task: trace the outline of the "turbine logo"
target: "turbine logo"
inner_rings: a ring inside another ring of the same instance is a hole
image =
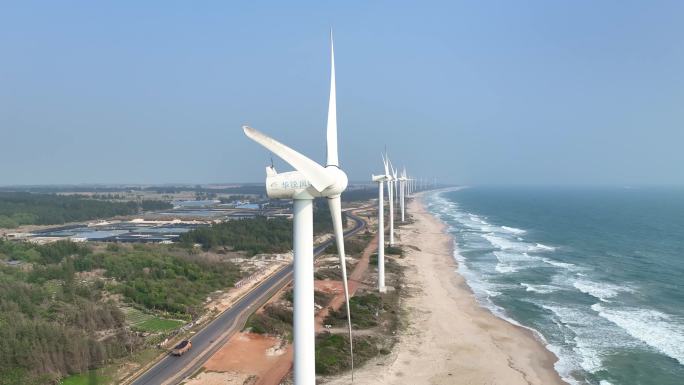
[[[310,184],[307,180],[292,180],[288,181],[283,181],[280,188],[287,189],[307,188]]]

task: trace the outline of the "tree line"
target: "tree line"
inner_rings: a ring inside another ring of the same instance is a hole
[[[181,235],[179,241],[187,246],[199,244],[206,250],[222,247],[226,247],[238,251],[245,251],[250,255],[265,253],[278,253],[292,250],[292,221],[285,218],[267,218],[259,215],[259,217],[234,220],[195,229]],[[331,216],[325,200],[317,199],[314,204],[314,231],[317,234],[333,232]]]
[[[40,194],[25,192],[0,192],[0,228],[13,228],[23,225],[50,225],[127,215],[137,214],[141,209],[146,211],[168,209],[172,208],[171,203],[155,200],[144,200],[140,203],[133,201],[117,201],[93,199],[83,195],[72,195]]]

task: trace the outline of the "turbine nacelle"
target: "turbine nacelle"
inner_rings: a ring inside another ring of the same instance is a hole
[[[346,189],[348,182],[346,174],[340,169],[334,166],[329,166],[325,168],[326,172],[333,174],[334,183],[326,188],[322,191],[318,191],[310,182],[302,172],[298,171],[293,171],[281,173],[277,173],[272,166],[267,167],[266,188],[267,194],[269,198],[280,199],[290,199],[312,197],[331,197],[340,195]]]
[[[372,181],[375,182],[384,182],[390,180],[387,176],[388,175],[372,175]]]

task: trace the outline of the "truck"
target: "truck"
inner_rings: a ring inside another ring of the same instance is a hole
[[[181,356],[192,348],[192,343],[188,340],[184,340],[175,346],[171,352],[172,355],[177,356]]]

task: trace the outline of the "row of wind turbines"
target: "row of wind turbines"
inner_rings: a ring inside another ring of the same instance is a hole
[[[326,162],[324,166],[274,139],[248,126],[242,126],[246,136],[272,152],[294,168],[291,172],[277,173],[273,165],[266,167],[266,188],[269,198],[293,199],[293,231],[294,287],[293,309],[294,377],[295,385],[315,385],[315,324],[314,315],[313,198],[323,197],[327,199],[332,219],[343,282],[350,348],[352,381],[353,383],[353,353],[352,332],[341,207],[341,195],[348,185],[347,175],[340,166],[338,156],[334,47],[331,32],[331,65],[330,90],[326,136]],[[384,201],[383,186],[387,182],[389,198],[390,221],[389,244],[394,246],[394,197],[397,193],[401,214],[401,222],[405,222],[405,197],[418,187],[417,180],[408,177],[405,167],[399,177],[394,167],[389,174],[390,160],[383,154],[385,173],[371,179],[379,184],[379,215],[380,227],[378,233],[379,291],[385,292],[384,273]]]
[[[386,152],[382,154],[382,158],[384,169],[384,174],[376,175],[371,176],[372,181],[378,183],[378,290],[382,293],[386,292],[385,279],[385,268],[384,264],[385,246],[384,210],[385,202],[384,186],[387,185],[387,192],[389,212],[389,246],[395,246],[394,227],[394,210],[395,206],[394,197],[398,196],[397,202],[401,211],[401,222],[405,223],[405,201],[407,196],[425,188],[424,181],[407,176],[406,167],[404,167],[399,177]]]

